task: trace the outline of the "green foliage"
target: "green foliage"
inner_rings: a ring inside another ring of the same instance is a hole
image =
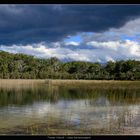
[[[65,63],[54,57],[49,59],[44,59],[36,58],[33,56],[31,56],[23,54],[12,54],[7,52],[1,51],[0,52],[0,78],[9,79],[47,79],[45,78],[54,79],[87,79],[104,80],[102,79],[109,80],[140,80],[140,61],[132,60],[125,60],[127,61],[122,60],[114,62],[109,61],[106,65],[102,65],[99,63],[85,62],[81,61],[65,62]]]

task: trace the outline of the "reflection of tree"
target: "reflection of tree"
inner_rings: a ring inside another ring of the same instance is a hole
[[[51,102],[56,103],[58,101],[59,95],[59,90],[58,86],[54,86],[50,85],[48,87],[48,97]]]
[[[46,95],[47,93],[46,89],[45,89],[34,87],[34,89],[30,88],[24,88],[18,89],[20,88],[16,89],[15,88],[11,89],[0,89],[0,106],[4,106],[9,104],[20,105],[29,104],[34,102],[35,101],[41,100],[45,100],[47,99]]]
[[[73,100],[84,99],[89,100],[89,104],[92,105],[111,105],[132,104],[139,103],[140,99],[139,88],[134,88],[130,89],[124,88],[126,89],[120,88],[97,88],[93,89],[88,87],[83,86],[83,87],[70,87],[56,86],[51,85],[53,84],[46,85],[48,84],[41,84],[39,85],[28,85],[27,87],[21,86],[6,88],[1,88],[0,91],[0,105],[3,106],[8,104],[12,104],[19,105],[32,103],[35,101],[39,101],[41,100],[46,101],[44,100],[49,101],[53,103],[55,103],[59,100],[65,100],[65,99],[69,100]]]
[[[115,89],[117,90],[112,90],[109,92],[105,91],[108,93],[105,94],[109,101],[112,105],[115,104],[132,104],[139,103],[140,99],[139,89]]]
[[[76,88],[68,87],[70,88],[62,87],[60,89],[60,98],[75,99],[89,99],[89,104],[92,105],[100,105],[98,104],[106,105],[110,105],[108,104],[114,105],[119,104],[117,105],[126,104],[132,104],[139,103],[140,99],[139,89],[130,89],[124,88],[126,89],[116,88],[106,88],[108,89],[103,88],[91,89],[83,87],[77,88]]]

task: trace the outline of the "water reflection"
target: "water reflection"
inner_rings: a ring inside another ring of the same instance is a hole
[[[10,89],[0,88],[0,133],[3,134],[8,133],[17,126],[27,126],[30,124],[38,123],[39,124],[46,124],[45,127],[51,122],[50,130],[52,125],[58,130],[63,129],[62,134],[65,134],[65,131],[69,129],[72,134],[76,133],[75,129],[79,131],[77,133],[88,134],[128,134],[133,133],[140,134],[140,103],[139,105],[140,97],[140,92],[139,88],[135,89],[100,89],[96,89],[76,88],[70,87],[68,88],[64,87],[50,86],[44,84],[36,85],[31,88],[22,88],[17,90],[16,88]],[[60,124],[56,128],[56,123]],[[22,134],[26,133],[23,129]],[[41,131],[40,133],[45,133]]]

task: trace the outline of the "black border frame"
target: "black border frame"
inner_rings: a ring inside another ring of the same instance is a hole
[[[109,140],[116,139],[121,140],[119,139],[126,140],[131,139],[135,139],[139,140],[140,139],[139,135],[16,135],[12,134],[14,135],[0,135],[0,139],[2,140],[9,139],[14,139],[14,140],[18,139],[22,140],[23,139],[30,139],[37,140],[35,139],[47,140],[45,139],[52,140],[58,140],[62,139],[71,140],[82,140],[80,139],[88,140],[92,139],[94,140],[101,139],[105,139]],[[0,4],[113,4],[118,5],[122,4],[127,5],[140,4],[140,1],[136,0],[130,0],[132,1],[124,0],[0,0]]]

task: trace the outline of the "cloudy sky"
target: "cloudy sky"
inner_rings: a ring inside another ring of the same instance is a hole
[[[140,5],[94,5],[78,4],[74,5],[58,4],[28,5],[30,4],[22,5],[14,5],[0,5],[0,50],[1,50],[13,53],[23,53],[33,55],[37,57],[45,58],[56,57],[61,60],[68,61],[84,61],[99,62],[104,63],[108,61],[122,60],[131,59],[140,60]]]

